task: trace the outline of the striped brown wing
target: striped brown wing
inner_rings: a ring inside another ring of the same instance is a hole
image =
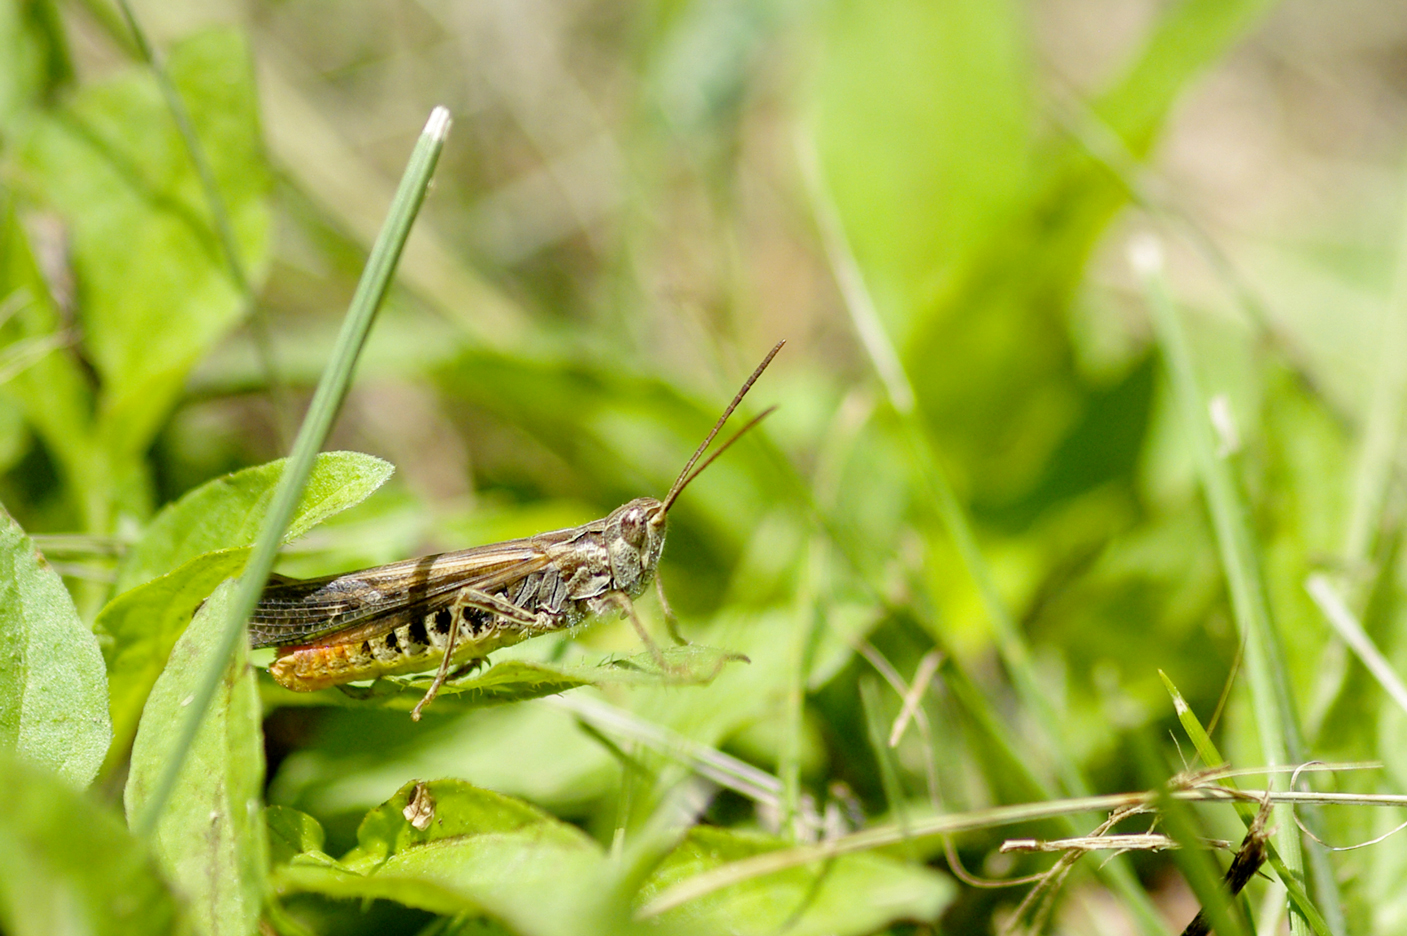
[[[268,584],[248,624],[252,648],[306,644],[335,633],[355,631],[359,640],[368,639],[447,607],[458,590],[468,585],[489,593],[499,592],[551,562],[545,549],[559,534],[544,534],[536,537],[412,559],[351,573],[308,580],[282,579]]]

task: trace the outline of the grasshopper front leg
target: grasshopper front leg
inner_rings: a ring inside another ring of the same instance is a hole
[[[656,592],[664,615],[667,632],[676,645],[681,646],[689,645],[689,641],[683,637],[678,628],[678,619],[667,599],[660,576],[656,573],[655,580]]]
[[[658,645],[648,633],[636,612],[632,601],[624,592],[610,591],[602,595],[596,600],[616,609],[629,618],[642,641],[646,645],[654,660],[664,673],[673,669],[665,659]]]

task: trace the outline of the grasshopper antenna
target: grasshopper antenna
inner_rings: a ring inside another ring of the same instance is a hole
[[[661,514],[666,513],[686,486],[745,433],[773,411],[775,407],[770,408],[750,421],[717,450],[694,471],[694,467],[752,386],[785,344],[785,340],[778,342],[749,376],[701,444],[687,462],[661,504]]]
[[[716,450],[711,453],[675,490],[673,488],[661,506],[665,512],[683,489],[696,478],[720,456],[746,433],[768,416],[777,410],[777,406],[771,406],[756,416],[741,428]]]

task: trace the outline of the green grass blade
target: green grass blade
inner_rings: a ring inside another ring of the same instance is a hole
[[[843,836],[737,861],[697,875],[652,898],[639,912],[640,917],[650,917],[738,882],[792,867],[830,860],[838,855],[891,847],[908,842],[917,843],[935,837],[1093,812],[1106,813],[1121,809],[1153,807],[1162,796],[1189,802],[1229,802],[1233,797],[1227,791],[1205,785],[1192,788],[1103,795],[1062,801],[1047,801],[914,818],[907,829],[895,823],[874,826]],[[1306,794],[1251,790],[1245,793],[1256,798],[1268,795],[1275,802],[1310,802],[1399,807],[1407,803],[1407,797],[1392,795],[1331,794]],[[1326,928],[1314,930],[1326,934],[1336,931]]]
[[[216,691],[230,657],[239,641],[245,638],[245,625],[269,576],[281,540],[296,507],[316,457],[350,385],[356,361],[387,290],[414,219],[422,203],[450,125],[448,110],[436,107],[414,149],[386,221],[368,259],[333,352],[299,432],[248,565],[240,579],[216,653],[211,656],[205,676],[181,726],[174,753],[133,826],[138,835],[150,834],[170,795],[185,756]]]
[[[1290,762],[1300,746],[1270,620],[1261,574],[1245,516],[1246,510],[1226,463],[1218,456],[1207,412],[1207,402],[1199,387],[1188,339],[1179,319],[1156,259],[1137,259],[1173,387],[1208,504],[1236,621],[1246,645],[1245,664],[1265,760],[1273,766]]]
[[[1233,906],[1234,900],[1227,892],[1210,854],[1198,845],[1200,830],[1187,804],[1179,802],[1166,795],[1167,791],[1162,790],[1157,802],[1160,820],[1169,835],[1183,847],[1172,850],[1173,858],[1215,932],[1227,936],[1250,936],[1245,919]],[[1148,767],[1162,767],[1149,759]]]
[[[183,144],[194,167],[211,215],[216,235],[229,270],[239,290],[247,299],[252,297],[253,290],[238,248],[227,208],[216,183],[211,165],[195,132],[191,116],[127,0],[118,0],[118,6],[135,42],[137,52],[151,70],[174,121]]]
[[[1172,794],[1180,788],[1176,780],[1164,781],[1169,767],[1155,747],[1146,728],[1135,732],[1131,740],[1135,759],[1141,774],[1155,784],[1161,784],[1154,791],[1158,822],[1181,847],[1172,851],[1172,857],[1201,907],[1201,911],[1213,931],[1224,936],[1250,936],[1245,918],[1233,905],[1234,899],[1223,885],[1222,876],[1209,852],[1201,845],[1202,831],[1188,804],[1178,800]]]
[[[1207,768],[1223,767],[1226,762],[1196,715],[1168,676],[1159,669],[1159,675],[1173,700],[1176,715]],[[1286,890],[1289,899],[1303,916],[1316,936],[1330,936],[1332,931],[1306,892],[1299,877],[1291,873],[1272,842],[1267,842],[1268,862],[1275,870]],[[1257,812],[1257,807],[1249,801],[1241,800],[1234,804],[1238,815],[1249,830]],[[1225,778],[1220,783],[1232,789],[1239,789],[1233,779]]]
[[[926,430],[909,377],[882,324],[812,155],[802,148],[802,164],[807,173],[811,202],[824,236],[828,257],[846,299],[846,306],[886,390],[890,404],[899,417],[906,441],[929,489],[929,495],[976,588],[994,633],[997,647],[1023,705],[1037,719],[1066,793],[1076,797],[1089,796],[1091,789],[1064,743],[1062,720],[1040,686],[1027,647],[997,587],[995,579],[977,543],[976,534],[942,466],[932,438]],[[1121,855],[1101,865],[1100,872],[1118,892],[1135,914],[1145,935],[1167,931],[1159,914]],[[1033,774],[1030,779],[1041,786]]]
[[[996,640],[997,648],[1023,706],[1037,720],[1056,771],[1068,795],[1075,797],[1088,797],[1093,791],[1066,745],[1062,719],[1038,681],[1028,647],[997,588],[995,577],[981,552],[971,523],[939,462],[930,437],[921,428],[920,417],[910,414],[904,420],[912,449],[928,483],[939,516],[958,549],[967,570],[977,588]],[[1163,933],[1166,927],[1122,855],[1102,865],[1100,871],[1137,916],[1144,933]]]
[[[900,828],[907,834],[910,824],[906,800],[892,752],[885,742],[886,734],[878,686],[874,677],[867,674],[861,678],[859,685],[861,703],[870,749],[878,764],[881,782],[888,805]],[[916,858],[917,854],[910,849],[910,858]]]
[[[1199,385],[1190,346],[1161,269],[1161,248],[1152,241],[1139,244],[1131,253],[1134,266],[1141,277],[1187,437],[1206,498],[1238,630],[1244,644],[1244,663],[1263,761],[1272,767],[1301,761],[1303,746],[1276,633],[1273,627],[1253,539],[1246,520],[1246,509],[1226,461],[1218,456],[1204,396]],[[1276,844],[1292,876],[1302,881],[1305,857],[1289,805],[1276,807]],[[1292,933],[1306,932],[1304,917],[1292,916]],[[1315,874],[1323,888],[1333,888],[1332,874]]]
[[[1308,577],[1305,586],[1310,595],[1336,633],[1350,648],[1398,706],[1407,712],[1407,687],[1390,662],[1379,649],[1326,576],[1317,573]]]

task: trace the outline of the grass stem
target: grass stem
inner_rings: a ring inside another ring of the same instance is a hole
[[[383,228],[371,252],[329,361],[296,439],[252,553],[237,586],[216,653],[211,658],[194,699],[178,729],[177,743],[151,794],[137,814],[132,828],[140,837],[152,834],[175,785],[186,757],[239,641],[247,639],[246,624],[269,576],[282,539],[298,503],[316,457],[351,384],[355,364],[392,279],[395,267],[427,190],[451,123],[446,109],[435,108],[414,149]]]

